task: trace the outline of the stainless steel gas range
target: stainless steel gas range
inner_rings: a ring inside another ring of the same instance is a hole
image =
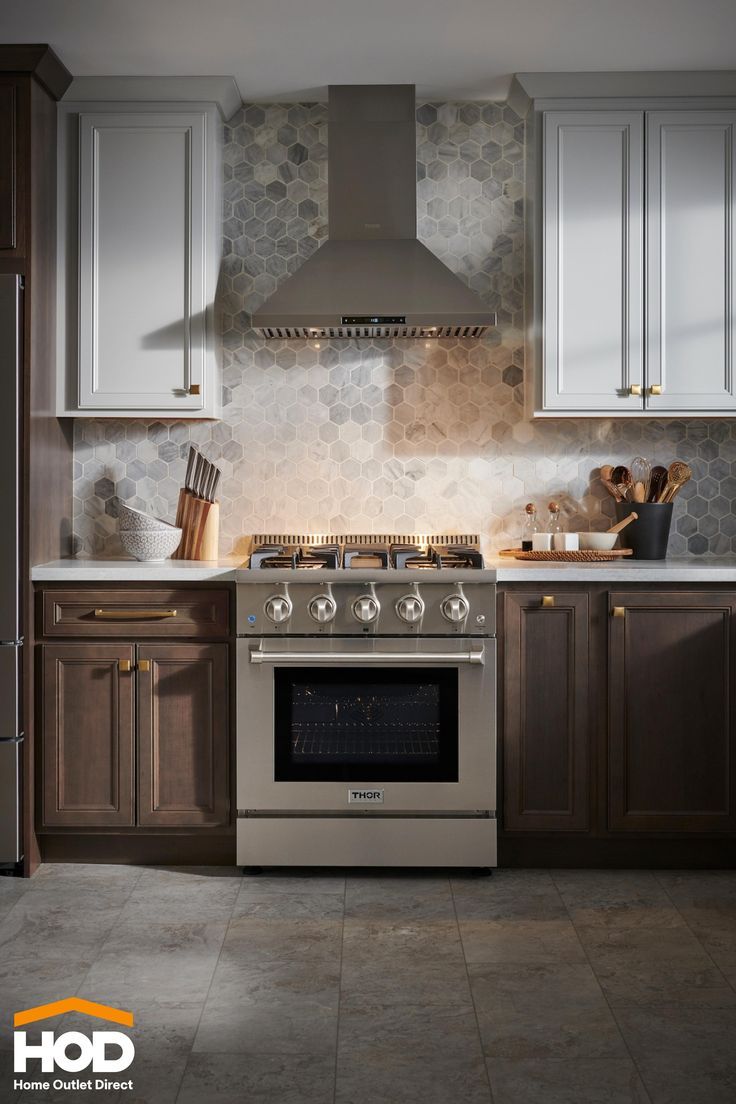
[[[493,573],[485,571],[477,537],[353,537],[255,537],[250,562],[252,578],[238,586],[237,862],[243,866],[437,866],[490,867],[496,864],[495,705],[495,587]]]

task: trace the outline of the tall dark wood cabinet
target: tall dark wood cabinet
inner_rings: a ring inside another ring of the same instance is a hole
[[[588,649],[589,610],[587,593],[543,592],[513,592],[505,594],[503,618],[504,680],[504,786],[503,823],[507,829],[521,831],[586,831],[590,823],[589,753],[591,718],[589,702]]]
[[[665,831],[695,833],[736,830],[736,593],[650,589],[645,592],[610,592],[609,707],[609,797],[608,826],[614,832]]]
[[[23,872],[30,875],[40,860],[35,828],[35,787],[33,626],[30,566],[70,553],[72,500],[72,438],[70,422],[55,417],[56,164],[56,109],[72,78],[54,52],[46,45],[0,45],[0,273],[19,275],[23,281],[22,483],[21,524],[22,671],[23,785]]]

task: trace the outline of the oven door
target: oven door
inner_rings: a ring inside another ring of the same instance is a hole
[[[240,813],[320,811],[377,815],[417,811],[491,812],[495,810],[495,640],[377,638],[239,639],[238,646],[237,802]]]

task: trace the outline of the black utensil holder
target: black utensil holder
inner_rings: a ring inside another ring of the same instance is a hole
[[[623,546],[632,549],[633,558],[655,560],[666,559],[673,508],[673,503],[648,503],[616,502],[615,509],[617,522],[635,512],[639,516],[620,533],[620,540]]]

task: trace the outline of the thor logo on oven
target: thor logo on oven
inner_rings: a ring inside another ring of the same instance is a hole
[[[378,790],[351,790],[348,790],[348,803],[383,803],[384,799],[384,792],[382,789]]]

